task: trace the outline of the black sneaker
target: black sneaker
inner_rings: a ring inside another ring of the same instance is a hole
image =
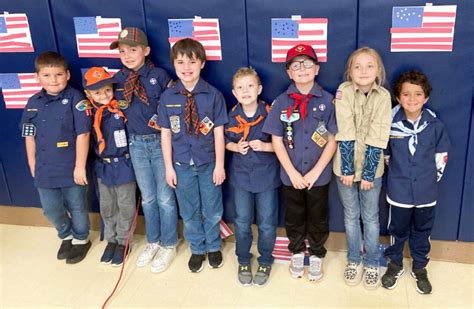
[[[111,262],[114,255],[115,249],[117,245],[114,243],[109,242],[106,247],[100,260],[100,263],[103,264],[108,264]]]
[[[63,240],[57,253],[57,258],[58,260],[62,260],[67,259],[72,247],[72,239],[67,239],[69,240]]]
[[[382,286],[387,289],[392,289],[396,287],[398,280],[404,273],[405,272],[403,266],[399,266],[392,262],[389,262],[387,269],[387,270],[381,279]]]
[[[271,266],[269,266],[259,265],[259,266],[255,275],[253,279],[253,285],[258,287],[262,287],[266,285],[268,282],[269,277],[271,270]]]
[[[244,286],[248,286],[252,284],[252,280],[253,280],[252,274],[251,265],[245,265],[239,264],[238,269],[238,279],[241,285],[242,284]]]
[[[211,268],[220,268],[223,264],[223,259],[221,251],[217,251],[215,252],[208,252],[208,258],[209,258],[208,262],[208,266]]]
[[[117,267],[122,265],[124,260],[125,246],[120,244],[116,246],[115,249],[112,260],[111,261],[112,266]],[[128,249],[125,258],[130,252],[130,246]]]
[[[417,291],[421,294],[431,294],[432,290],[432,286],[428,279],[427,272],[426,268],[418,269],[413,268],[411,274],[411,275],[416,281],[416,287]]]
[[[203,270],[203,262],[205,259],[205,255],[203,254],[192,254],[188,263],[188,265],[190,272],[197,273]]]
[[[91,246],[91,242],[89,240],[86,244],[74,245],[73,245],[67,258],[66,261],[67,264],[74,264],[78,263],[84,259],[87,253]]]

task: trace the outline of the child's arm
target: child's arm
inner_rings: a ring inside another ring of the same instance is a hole
[[[264,142],[260,140],[253,140],[249,142],[249,146],[255,151],[268,152],[274,152],[273,146],[272,143],[266,142]]]
[[[307,182],[300,173],[296,170],[291,161],[284,145],[283,141],[283,137],[274,135],[272,135],[272,142],[275,153],[280,162],[280,163],[288,175],[292,184],[295,189],[302,189],[307,188],[309,184]]]
[[[25,144],[27,156],[28,163],[30,171],[31,174],[34,179],[35,176],[35,165],[36,159],[35,161],[36,148],[36,144],[35,137],[31,136],[27,136],[26,138],[25,136]]]
[[[86,173],[86,164],[89,148],[90,136],[90,132],[79,134],[76,138],[76,159],[74,171],[73,175],[75,183],[79,185],[87,185],[88,183]]]
[[[243,155],[246,155],[248,152],[249,147],[249,143],[241,138],[238,143],[232,142],[228,142],[225,147],[226,147],[226,149],[233,152],[237,152]]]
[[[224,163],[225,151],[224,128],[223,124],[213,129],[214,136],[215,142],[215,149],[216,157],[215,168],[213,172],[213,182],[216,186],[221,185],[224,181],[226,176],[225,173]]]
[[[337,148],[337,141],[336,143],[335,138],[332,134],[328,134],[328,142],[325,147],[319,159],[315,165],[307,174],[303,176],[308,184],[308,190],[310,190],[318,179],[321,174],[331,160]]]
[[[163,156],[165,167],[165,171],[167,184],[171,187],[175,189],[177,184],[177,178],[176,173],[173,167],[172,156],[171,132],[172,130],[165,128],[161,128],[161,140]]]

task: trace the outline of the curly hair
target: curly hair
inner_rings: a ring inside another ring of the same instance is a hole
[[[413,70],[402,73],[401,75],[395,82],[393,88],[393,92],[396,98],[399,98],[403,83],[408,82],[408,83],[420,86],[424,90],[425,97],[429,97],[432,89],[427,77],[424,73],[418,71]]]

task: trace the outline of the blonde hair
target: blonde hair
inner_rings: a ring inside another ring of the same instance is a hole
[[[255,69],[251,67],[240,67],[233,76],[232,81],[232,87],[234,87],[236,80],[245,76],[253,76],[257,81],[258,85],[261,85],[261,81],[259,76]]]
[[[368,47],[361,47],[352,53],[347,61],[346,70],[344,74],[345,81],[352,81],[350,74],[351,68],[353,64],[355,58],[359,55],[365,53],[373,57],[376,61],[378,69],[378,73],[376,78],[375,83],[380,86],[384,85],[386,77],[385,69],[380,55],[375,49]]]

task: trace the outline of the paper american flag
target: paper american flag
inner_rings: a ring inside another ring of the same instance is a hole
[[[316,52],[319,62],[327,62],[327,34],[328,18],[301,18],[301,16],[293,16],[290,18],[272,18],[271,26],[272,28],[271,36],[272,42],[272,48],[271,52],[272,62],[286,62],[286,54],[289,49],[298,44],[302,44],[311,45]]]
[[[95,17],[74,17],[74,22],[78,54],[80,58],[119,58],[118,50],[110,50],[109,45],[118,38],[118,35],[121,30],[121,18],[103,18],[100,16]]]
[[[220,236],[223,240],[224,239],[228,237],[233,235],[233,233],[232,231],[222,219],[220,222]]]
[[[36,93],[42,89],[41,85],[35,80],[35,74],[31,73],[10,73],[6,74],[0,74],[0,86],[2,89],[3,96],[5,103],[6,109],[20,109],[24,108],[29,98]]]
[[[5,14],[0,15],[0,52],[34,52],[30,30],[28,20],[26,14],[9,14],[5,13]]]
[[[292,253],[288,250],[289,239],[286,237],[277,237],[276,240],[274,248],[272,254],[275,260],[275,263],[285,264],[289,264],[291,260]],[[307,240],[305,240],[306,247],[305,254],[305,265],[309,265],[309,250],[308,252],[309,245]]]
[[[219,20],[210,18],[195,18],[193,19],[168,19],[169,31],[169,42],[171,47],[178,41],[184,38],[191,38],[200,42],[203,46],[205,50],[207,60],[216,60],[214,61],[222,60],[222,54],[219,24]]]
[[[453,50],[453,44],[457,5],[441,5],[437,6],[429,5],[425,6],[393,7],[392,14],[391,43],[391,52],[425,52],[429,51],[448,52]]]

